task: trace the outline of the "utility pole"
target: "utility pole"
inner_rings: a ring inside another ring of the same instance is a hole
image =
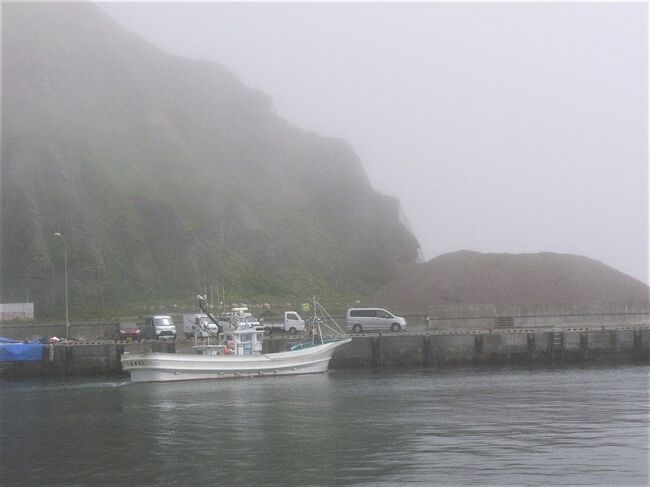
[[[67,252],[67,246],[66,241],[64,237],[61,233],[58,232],[54,233],[54,237],[59,237],[63,240],[64,250],[64,257],[65,279],[65,309],[66,331],[66,340],[70,339],[69,338],[69,318],[68,295],[68,275]]]

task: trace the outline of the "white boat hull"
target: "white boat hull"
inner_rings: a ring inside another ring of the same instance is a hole
[[[337,347],[351,341],[350,337],[340,341],[328,343],[294,351],[248,356],[221,356],[146,352],[142,353],[126,353],[121,356],[122,369],[130,373],[132,382],[147,382],[255,377],[297,374],[320,373],[326,372],[332,354]]]

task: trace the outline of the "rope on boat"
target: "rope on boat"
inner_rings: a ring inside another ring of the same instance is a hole
[[[335,334],[343,336],[347,335],[340,325],[331,316],[314,297],[313,299],[314,307],[314,313],[313,320],[319,324],[325,327]],[[320,311],[324,317],[322,319],[316,314]],[[332,324],[332,326],[329,325],[328,322]]]

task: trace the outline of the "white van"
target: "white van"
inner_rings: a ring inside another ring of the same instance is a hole
[[[149,315],[151,316],[146,316],[144,320],[143,333],[146,338],[165,339],[176,339],[176,328],[172,318],[167,315]]]
[[[367,331],[387,331],[398,332],[406,328],[407,323],[404,318],[396,316],[387,310],[378,308],[352,308],[347,310],[346,319],[347,330],[356,333],[361,333]]]

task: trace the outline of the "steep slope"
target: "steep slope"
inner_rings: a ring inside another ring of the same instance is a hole
[[[2,4],[3,87],[1,298],[28,294],[41,314],[61,305],[62,243],[51,236],[58,231],[66,236],[69,253],[71,299],[76,308],[116,307],[124,303],[190,295],[216,280],[245,294],[304,295],[328,291],[370,293],[416,259],[418,243],[399,221],[399,202],[374,191],[357,157],[345,142],[300,131],[275,115],[269,97],[244,85],[220,65],[170,56],[114,23],[90,3],[6,3]]]
[[[468,251],[461,251],[437,257],[425,263],[414,267],[380,289],[371,300],[376,305],[390,306],[398,309],[424,312],[429,305],[450,304],[474,304],[585,303],[597,301],[640,301],[649,299],[649,288],[641,282],[597,261],[576,255],[549,253],[527,254],[485,254]]]

